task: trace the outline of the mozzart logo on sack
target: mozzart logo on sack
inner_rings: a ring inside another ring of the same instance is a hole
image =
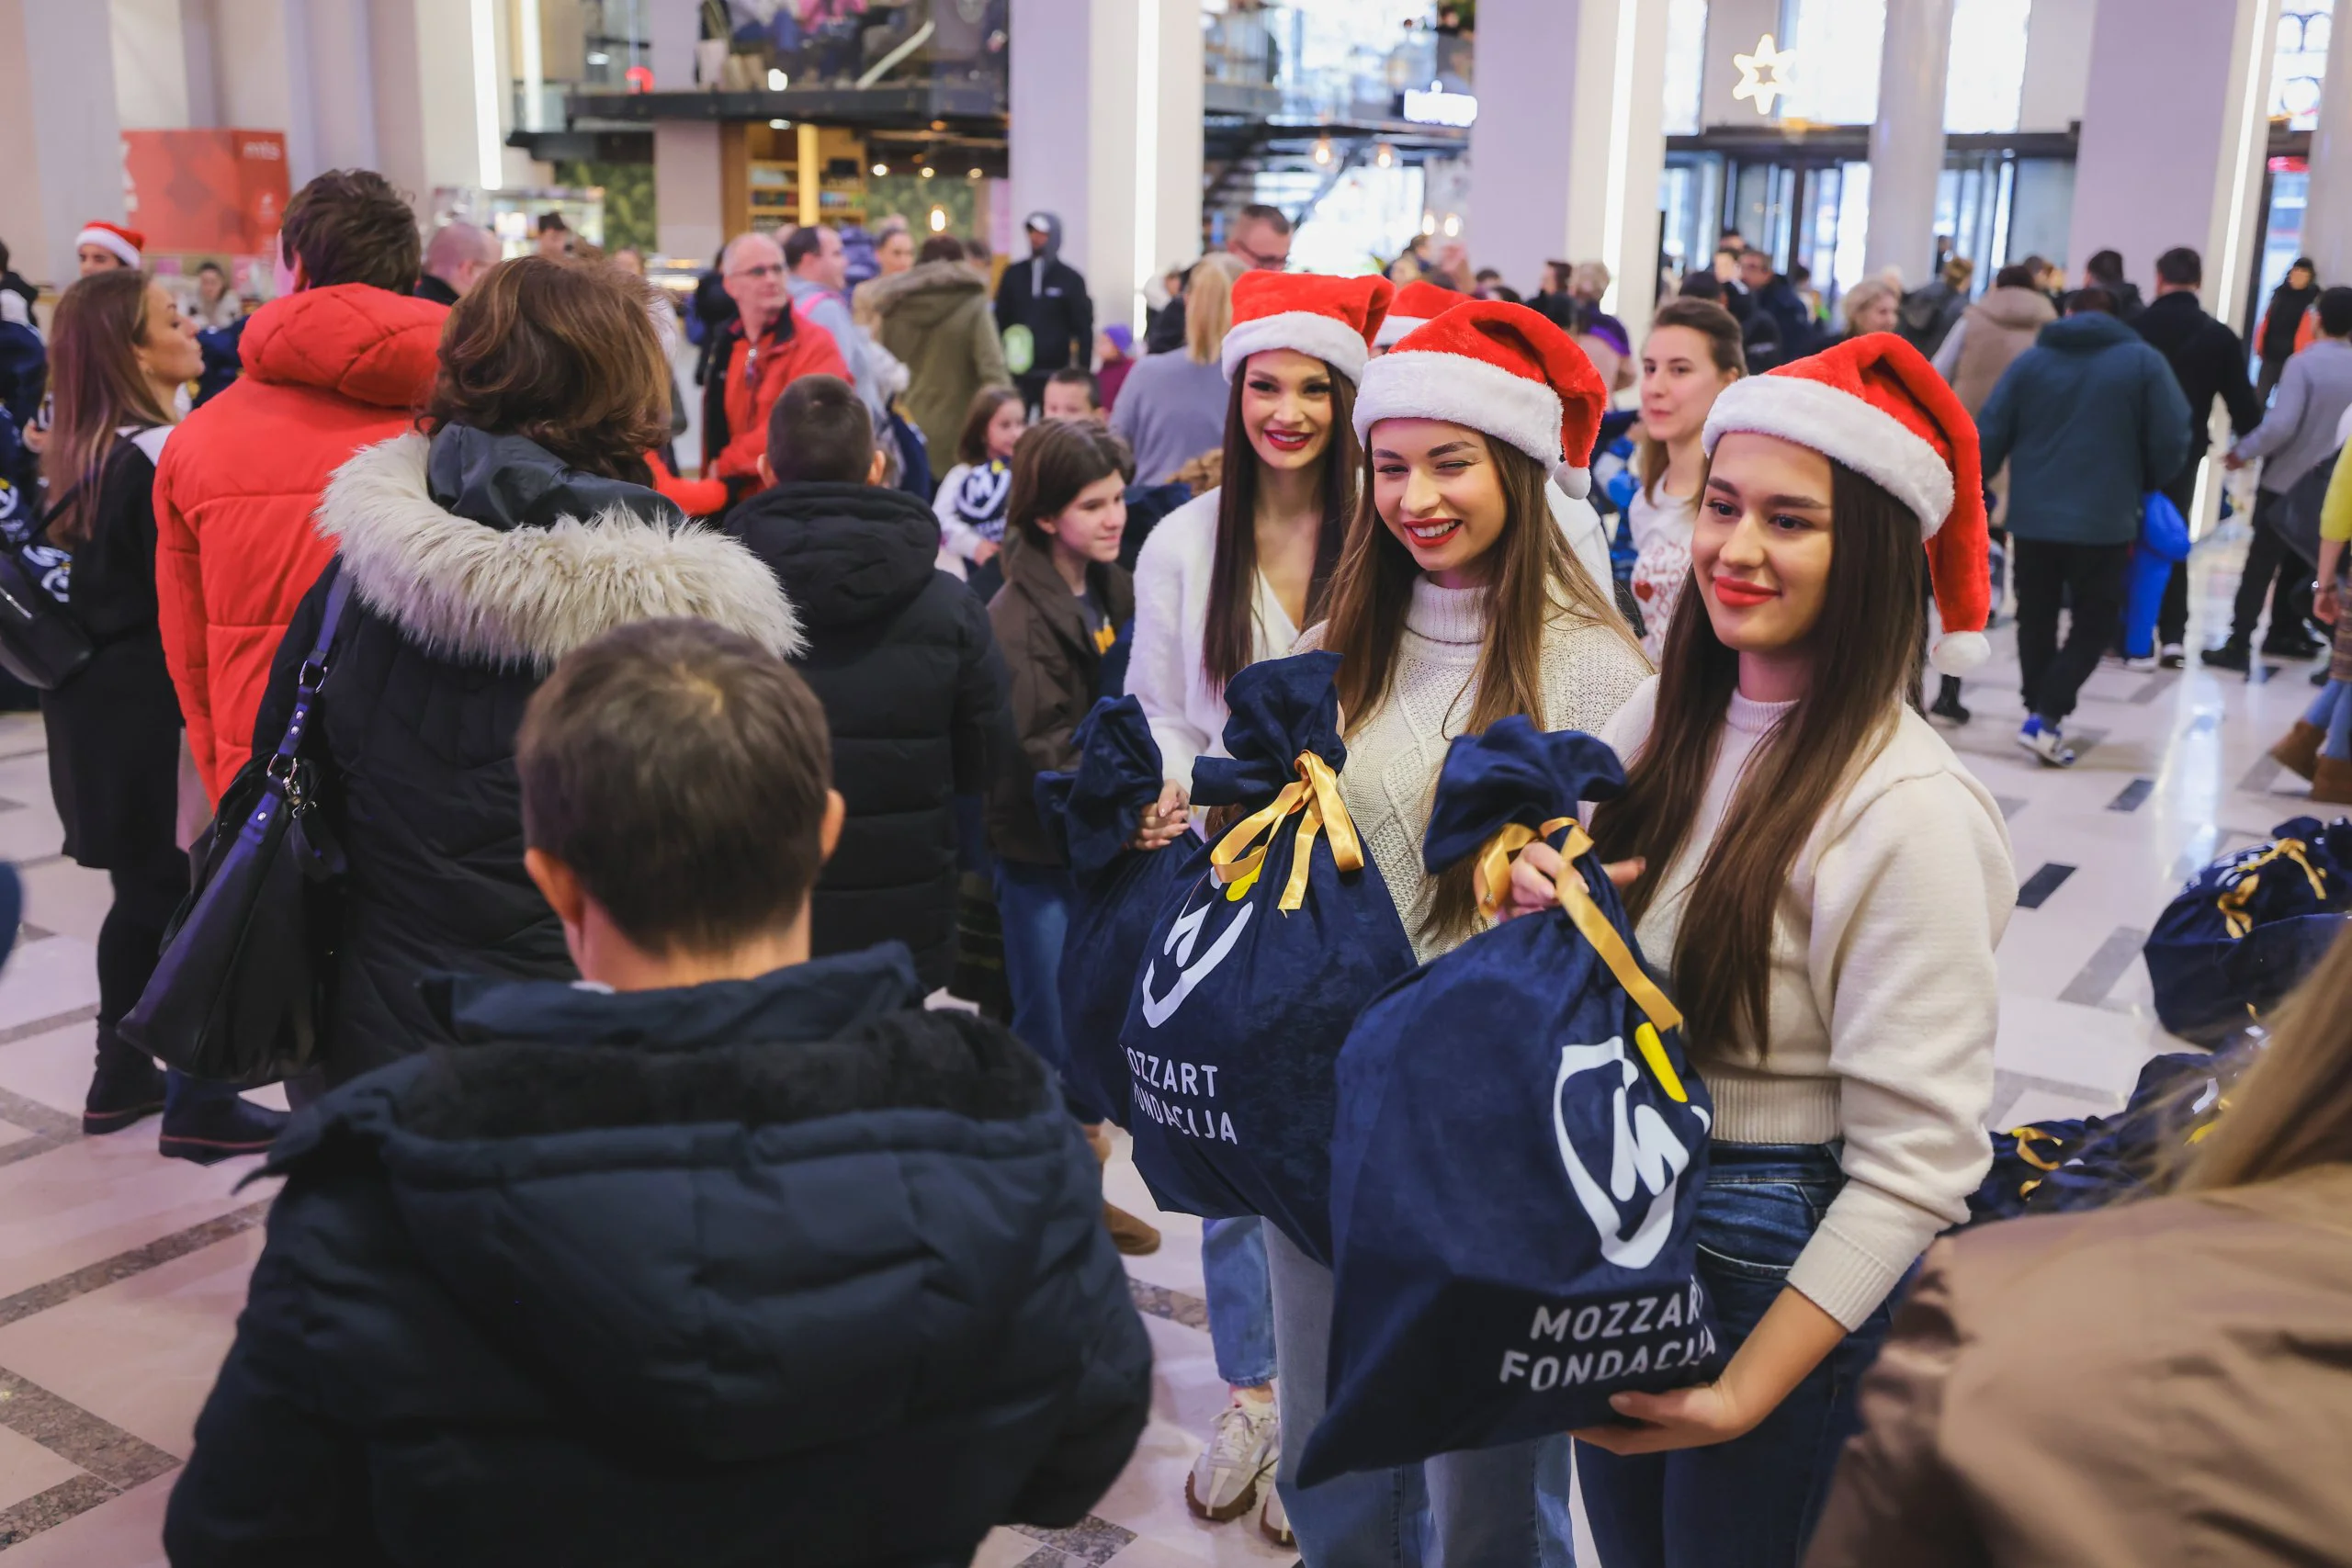
[[[1650,1104],[1629,1105],[1628,1092],[1639,1077],[1621,1034],[1599,1044],[1564,1046],[1554,1088],[1552,1118],[1560,1156],[1579,1205],[1597,1234],[1600,1254],[1607,1262],[1628,1270],[1645,1269],[1657,1261],[1672,1230],[1679,1182],[1694,1155]],[[1704,1294],[1696,1280],[1671,1288],[1605,1301],[1536,1306],[1528,1337],[1537,1349],[1504,1349],[1498,1381],[1541,1392],[1625,1379],[1705,1361],[1715,1352],[1714,1337],[1703,1321]],[[1611,1102],[1605,1181],[1595,1177],[1570,1128],[1568,1096],[1600,1087],[1575,1081],[1587,1073],[1604,1075]],[[1544,1344],[1561,1346],[1563,1354],[1544,1353]],[[1707,1112],[1694,1106],[1703,1132]]]
[[[1197,960],[1193,953],[1211,915],[1230,899],[1219,894],[1214,879],[1203,879],[1211,895],[1197,909],[1189,909],[1172,924],[1161,953],[1148,962],[1142,978],[1141,1011],[1148,1029],[1158,1031],[1234,949],[1253,918],[1254,905],[1245,901]],[[1171,1059],[1122,1045],[1132,1071],[1136,1110],[1165,1127],[1205,1139],[1238,1144],[1230,1116],[1212,1104],[1172,1104],[1165,1096],[1182,1095],[1216,1101],[1217,1066]],[[1170,958],[1176,973],[1164,992],[1159,988],[1158,964]]]

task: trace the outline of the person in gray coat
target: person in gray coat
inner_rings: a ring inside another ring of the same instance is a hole
[[[2235,600],[2229,639],[2200,656],[2207,666],[2243,671],[2250,668],[2254,633],[2267,600],[2271,613],[2261,651],[2267,657],[2307,660],[2325,647],[2306,629],[2313,594],[2312,566],[2289,546],[2278,525],[2286,495],[2299,480],[2339,448],[2338,426],[2352,399],[2352,288],[2337,287],[2323,291],[2314,308],[2320,336],[2288,362],[2272,404],[2254,431],[2238,440],[2223,461],[2232,470],[2261,461],[2252,537]]]
[[[2042,328],[2035,344],[2006,370],[1978,416],[1984,474],[1989,479],[2009,467],[2007,518],[2018,604],[2018,644],[2027,716],[2017,742],[2050,766],[2070,766],[2075,756],[2060,733],[2083,683],[2120,632],[2132,544],[2139,537],[2143,496],[2177,473],[2188,455],[2188,403],[2164,357],[2114,314],[2114,298],[2102,288],[2085,288],[2070,298],[2067,316]],[[2057,639],[2061,608],[2071,601],[2072,619],[2063,648]]]

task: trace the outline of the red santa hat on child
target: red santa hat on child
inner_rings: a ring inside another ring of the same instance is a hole
[[[1469,296],[1428,281],[1415,280],[1399,288],[1374,339],[1374,346],[1385,351],[1408,333],[1443,312],[1467,301]]]
[[[76,246],[94,245],[103,248],[117,256],[126,267],[136,269],[142,265],[142,254],[148,243],[143,232],[109,222],[94,220],[85,226],[76,238]]]
[[[1353,424],[1360,440],[1367,440],[1373,423],[1391,417],[1442,420],[1483,432],[1538,459],[1567,495],[1582,498],[1590,489],[1588,465],[1608,398],[1602,381],[1581,349],[1558,327],[1531,309],[1505,302],[1464,299],[1410,332],[1366,368],[1355,405]]]
[[[1983,664],[1991,651],[1984,631],[1990,611],[1987,525],[1977,430],[1962,402],[1917,349],[1894,333],[1879,333],[1854,338],[1758,377],[1736,381],[1717,397],[1704,426],[1703,446],[1710,456],[1724,434],[1743,432],[1771,435],[1816,451],[1877,483],[1917,516],[1922,529],[1941,631],[1930,658],[1939,673],[1961,675]]]
[[[1395,292],[1393,284],[1380,276],[1346,277],[1251,270],[1236,278],[1231,290],[1232,324],[1222,347],[1222,365],[1228,381],[1250,354],[1288,348],[1323,360],[1351,381],[1361,381],[1369,356],[1369,345],[1386,313]]]

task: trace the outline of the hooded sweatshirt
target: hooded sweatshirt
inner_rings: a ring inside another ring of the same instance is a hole
[[[884,348],[907,365],[911,380],[901,402],[922,434],[935,468],[954,456],[973,398],[983,387],[1006,383],[1008,377],[984,278],[962,262],[924,262],[894,277],[874,279],[864,290],[878,318],[877,333]]]
[[[1024,227],[1044,228],[1048,237],[1046,246],[1033,255],[1017,257],[1005,268],[995,299],[999,331],[1008,333],[1017,326],[1028,329],[1034,346],[1033,362],[1023,374],[1039,379],[1055,369],[1092,363],[1093,310],[1083,276],[1058,258],[1063,229],[1057,214],[1038,211],[1024,220]]]
[[[2102,312],[2086,312],[2052,321],[2005,373],[1978,415],[1984,474],[1993,477],[2006,462],[2011,468],[2007,526],[2022,539],[2091,545],[2125,545],[2138,538],[2143,497],[2177,474],[2188,453],[2188,407],[2165,358],[2125,322]]]
[[[954,965],[956,899],[956,794],[979,795],[988,783],[990,743],[1002,721],[1004,676],[984,604],[955,579],[935,570],[940,531],[928,507],[904,491],[856,484],[793,482],[777,485],[742,502],[729,517],[728,528],[774,571],[798,613],[807,646],[794,662],[825,707],[833,739],[834,785],[844,797],[848,820],[815,893],[812,942],[817,955],[855,951],[893,937],[909,944],[926,991],[946,985]]]
[[[171,1499],[164,1545],[176,1568],[275,1563],[694,1568],[960,1568],[996,1524],[1075,1525],[1124,1467],[1149,1412],[1150,1349],[1101,1215],[1098,1168],[1041,1063],[1005,1030],[967,1014],[926,1011],[904,948],[888,945],[743,979],[618,995],[557,982],[452,982],[435,999],[462,1049],[408,1058],[302,1111],[274,1148],[267,1172],[285,1176],[238,1331]]]

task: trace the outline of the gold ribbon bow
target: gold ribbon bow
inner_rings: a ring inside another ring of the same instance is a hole
[[[2324,881],[2306,857],[2306,845],[2300,840],[2283,838],[2237,868],[2243,876],[2216,898],[2230,938],[2242,939],[2250,932],[2255,923],[2246,908],[2260,884],[2260,868],[2283,859],[2301,868],[2315,897],[2324,904],[2328,894]]]
[[[1571,817],[1551,818],[1536,829],[1513,822],[1496,833],[1479,852],[1475,885],[1481,913],[1493,919],[1508,893],[1511,863],[1525,847],[1566,828],[1568,834],[1561,848],[1563,866],[1554,884],[1562,909],[1648,1020],[1635,1030],[1635,1045],[1671,1099],[1687,1102],[1687,1093],[1665,1052],[1658,1032],[1680,1028],[1683,1015],[1641,967],[1624,941],[1590,895],[1576,863],[1594,847],[1591,840]]]
[[[1339,792],[1337,776],[1317,753],[1303,750],[1295,761],[1298,777],[1283,787],[1272,803],[1232,826],[1211,852],[1212,869],[1220,883],[1227,886],[1229,900],[1244,897],[1261,872],[1276,826],[1291,814],[1303,812],[1290,876],[1276,907],[1285,914],[1302,908],[1311,868],[1311,849],[1317,835],[1328,830],[1333,859],[1340,872],[1361,871],[1365,860],[1360,840]]]

